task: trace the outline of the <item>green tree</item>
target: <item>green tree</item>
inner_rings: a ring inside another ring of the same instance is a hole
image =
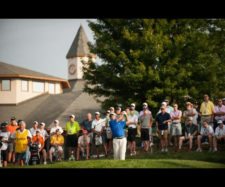
[[[202,99],[203,94],[207,93],[212,96],[224,96],[225,87],[223,85],[225,78],[224,73],[225,45],[225,20],[195,19],[100,19],[95,22],[89,22],[89,26],[94,33],[94,37],[95,43],[90,43],[91,52],[97,54],[102,60],[101,64],[90,61],[84,69],[84,77],[87,81],[85,87],[85,91],[98,97],[103,96],[107,97],[102,106],[106,108],[117,103],[121,103],[127,105],[133,101],[139,105],[146,100],[153,109],[158,108],[162,100],[167,97],[173,102],[182,102],[184,95],[189,95],[195,99]]]

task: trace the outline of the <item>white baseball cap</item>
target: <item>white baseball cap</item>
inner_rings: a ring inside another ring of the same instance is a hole
[[[96,111],[98,112],[95,112],[95,115],[100,115],[100,112]]]
[[[222,120],[218,120],[217,124],[223,124]]]
[[[75,115],[71,114],[69,117],[75,118]]]
[[[135,107],[135,103],[131,103],[131,105],[129,106]]]
[[[45,126],[45,123],[43,122],[41,122],[40,125]]]

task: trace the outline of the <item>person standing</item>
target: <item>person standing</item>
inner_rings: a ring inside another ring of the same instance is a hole
[[[113,144],[114,160],[125,160],[126,152],[127,140],[125,135],[124,128],[126,124],[123,114],[119,119],[116,119],[116,114],[114,113],[110,113],[110,120],[109,124],[112,131],[113,140]]]
[[[80,126],[78,122],[76,121],[75,120],[75,114],[74,116],[73,114],[69,116],[69,120],[66,124],[65,131],[66,129],[66,146],[68,147],[69,151],[69,156],[70,154],[72,158],[72,153],[74,158],[75,157],[76,149],[77,145],[78,137],[77,135],[80,129]],[[73,151],[74,149],[74,153]]]

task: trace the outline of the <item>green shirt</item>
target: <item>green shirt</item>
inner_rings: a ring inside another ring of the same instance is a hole
[[[77,121],[74,121],[72,124],[69,120],[66,124],[66,128],[65,129],[67,132],[67,134],[72,135],[72,134],[76,134],[80,129],[80,126]]]

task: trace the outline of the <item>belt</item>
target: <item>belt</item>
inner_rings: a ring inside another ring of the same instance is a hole
[[[114,139],[123,139],[124,137],[125,136],[121,137],[114,137]]]
[[[210,117],[212,115],[202,115],[202,117]]]

